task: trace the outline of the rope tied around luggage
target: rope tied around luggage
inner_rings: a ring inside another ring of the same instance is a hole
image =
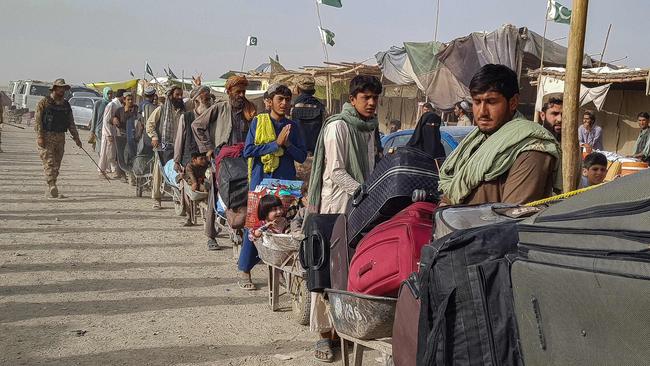
[[[601,186],[606,183],[600,183],[602,184],[595,185],[588,187],[557,195],[543,199],[531,202],[524,205],[524,206],[531,207],[537,206],[558,201],[575,196],[579,194],[583,193]]]

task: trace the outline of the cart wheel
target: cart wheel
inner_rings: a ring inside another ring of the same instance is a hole
[[[311,295],[307,288],[305,280],[303,277],[293,276],[291,283],[291,287],[290,291],[292,304],[292,311],[299,325],[309,325],[310,317]]]
[[[174,210],[176,215],[179,216],[186,216],[186,212],[185,212],[183,203],[182,202],[174,201]]]

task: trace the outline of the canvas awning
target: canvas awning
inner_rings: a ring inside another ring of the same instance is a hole
[[[109,87],[114,90],[122,89],[126,90],[136,88],[138,84],[139,79],[132,79],[127,81],[107,82],[97,82],[84,84],[88,87],[92,88],[100,92],[106,87]]]

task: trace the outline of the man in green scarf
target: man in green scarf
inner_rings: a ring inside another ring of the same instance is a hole
[[[351,80],[349,102],[344,104],[342,112],[326,120],[316,143],[309,187],[308,202],[310,212],[324,214],[346,214],[348,203],[356,190],[372,172],[376,150],[374,134],[378,126],[376,115],[379,97],[382,91],[382,86],[379,80],[373,76],[358,75]],[[320,293],[312,293],[311,300],[310,331],[319,333],[321,337],[315,348],[315,359],[325,362],[332,362],[334,355],[332,347],[334,335],[332,325],[327,314],[325,301]]]
[[[561,148],[553,135],[540,125],[526,119],[517,110],[519,102],[519,88],[516,74],[504,65],[487,64],[480,69],[471,80],[469,87],[473,102],[474,123],[478,126],[460,144],[446,160],[440,170],[439,188],[443,193],[442,204],[478,204],[490,202],[499,202],[521,204],[548,197],[561,189]]]

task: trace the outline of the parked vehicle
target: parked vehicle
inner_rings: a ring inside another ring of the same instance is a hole
[[[440,130],[441,134],[441,141],[445,150],[446,155],[448,155],[454,150],[467,134],[472,131],[474,127],[441,126]],[[384,136],[381,140],[382,146],[385,151],[391,148],[395,148],[405,146],[415,131],[411,129],[409,130],[404,130],[395,132]]]
[[[10,90],[12,100],[16,109],[25,109],[31,112],[35,111],[36,107],[40,101],[42,99],[50,94],[51,83],[34,80],[20,80],[10,82]],[[76,93],[82,92],[91,95],[94,97],[101,97],[101,95],[95,90],[82,86],[73,86],[65,93],[65,99],[68,100]]]
[[[74,120],[76,125],[86,129],[89,129],[91,125],[91,121],[93,112],[93,107],[96,100],[101,100],[101,97],[93,96],[87,96],[87,94],[83,92],[76,92],[69,100],[73,113]]]
[[[15,105],[17,109],[26,109],[33,112],[41,99],[50,94],[51,83],[48,83],[35,80],[24,80],[22,81],[18,81],[17,90],[12,96]]]

